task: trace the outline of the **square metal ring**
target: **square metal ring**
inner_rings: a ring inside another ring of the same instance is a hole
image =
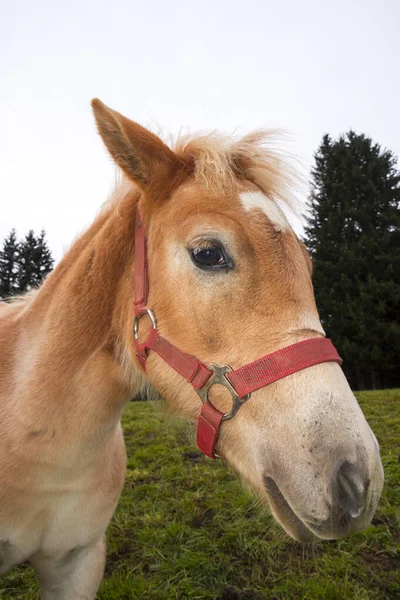
[[[251,394],[248,394],[241,398],[237,394],[235,389],[226,377],[226,373],[232,372],[234,370],[228,365],[224,365],[220,366],[215,364],[212,364],[208,367],[213,373],[201,389],[196,391],[203,404],[208,400],[208,394],[209,390],[212,386],[217,384],[222,385],[230,391],[232,398],[232,409],[222,417],[222,421],[227,421],[234,417],[241,406],[250,398]]]

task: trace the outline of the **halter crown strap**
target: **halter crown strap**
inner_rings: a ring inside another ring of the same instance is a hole
[[[134,263],[135,267],[134,286],[134,293],[135,315],[139,315],[147,303],[148,293],[148,276],[147,253],[147,248],[144,223],[140,212],[138,209],[136,217],[135,244],[135,250]]]
[[[171,367],[193,386],[203,402],[202,408],[197,422],[196,439],[198,446],[206,455],[213,459],[216,457],[214,451],[222,422],[232,418],[243,403],[248,400],[252,392],[306,368],[325,362],[335,362],[341,365],[342,361],[331,341],[325,338],[313,338],[301,341],[264,356],[240,368],[233,370],[226,366],[212,365],[208,367],[195,357],[183,351],[160,335],[152,311],[146,308],[149,288],[146,240],[144,222],[138,210],[136,221],[135,246],[135,281],[134,285],[135,299],[135,311],[134,334],[137,357],[141,365],[145,369],[149,350],[154,351]],[[208,399],[208,391],[213,384],[225,385],[231,393],[233,402],[231,411],[225,414],[216,409]],[[152,321],[146,341],[140,342],[138,332],[138,321],[146,313]]]

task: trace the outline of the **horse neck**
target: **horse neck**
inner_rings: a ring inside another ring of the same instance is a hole
[[[87,232],[78,240],[21,313],[19,325],[20,331],[19,366],[17,379],[18,399],[24,420],[37,423],[58,421],[59,426],[83,429],[89,435],[91,430],[108,429],[118,422],[123,405],[136,393],[143,383],[143,378],[131,362],[129,348],[133,318],[133,278],[134,234],[137,196],[132,193],[125,197],[117,208],[110,207],[102,213]]]

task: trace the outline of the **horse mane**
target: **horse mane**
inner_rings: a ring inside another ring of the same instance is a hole
[[[197,182],[216,193],[227,191],[233,188],[237,179],[251,181],[271,200],[275,201],[282,208],[286,208],[295,215],[299,216],[302,211],[295,193],[301,183],[299,175],[292,163],[290,155],[279,148],[278,144],[282,138],[282,133],[277,130],[257,130],[240,138],[223,135],[215,131],[194,136],[182,136],[176,140],[172,148],[183,160],[190,158],[195,162],[194,175]]]
[[[224,135],[216,131],[190,135],[181,135],[175,140],[171,138],[168,145],[185,163],[191,165],[195,181],[207,189],[217,194],[232,191],[238,180],[252,181],[269,199],[277,203],[284,212],[300,218],[305,209],[295,194],[302,185],[301,177],[293,165],[292,157],[279,148],[278,142],[282,139],[282,134],[277,130],[258,130],[239,138]],[[140,193],[135,183],[131,181],[118,169],[114,191],[103,206],[103,210],[117,209],[127,194]]]

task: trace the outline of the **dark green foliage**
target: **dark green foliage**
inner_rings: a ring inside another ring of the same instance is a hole
[[[34,232],[30,230],[25,239],[20,245],[19,260],[19,276],[18,281],[20,294],[31,289],[38,287],[47,274],[51,271],[54,263],[49,249],[45,240],[45,233],[43,229],[39,236],[35,236]]]
[[[13,295],[18,292],[18,276],[19,244],[17,240],[15,228],[13,229],[7,238],[4,239],[2,250],[0,252],[0,299],[6,298]]]
[[[38,237],[31,229],[23,241],[18,242],[14,228],[8,237],[4,240],[3,248],[0,252],[0,299],[5,299],[14,295],[23,293],[39,286],[48,273],[52,270],[54,262],[49,249],[45,240],[45,231],[42,230]]]
[[[315,166],[312,171],[311,213],[306,230],[306,243],[312,256],[314,270],[313,279],[317,302],[324,328],[337,346],[344,360],[344,370],[352,385],[360,389],[386,387],[400,384],[399,358],[400,354],[400,197],[399,174],[396,169],[396,159],[390,151],[383,150],[369,138],[351,131],[335,141],[326,134],[315,156]]]
[[[165,422],[155,402],[130,402],[125,411],[123,423],[128,459],[125,487],[118,508],[108,529],[107,556],[105,576],[97,600],[396,600],[400,600],[400,440],[399,390],[360,392],[357,397],[379,441],[385,473],[385,484],[380,505],[371,525],[364,531],[343,540],[304,546],[288,538],[268,514],[221,461],[210,462],[193,444],[193,432],[184,422]],[[0,600],[38,600],[38,590],[31,567],[19,567],[0,579]]]

